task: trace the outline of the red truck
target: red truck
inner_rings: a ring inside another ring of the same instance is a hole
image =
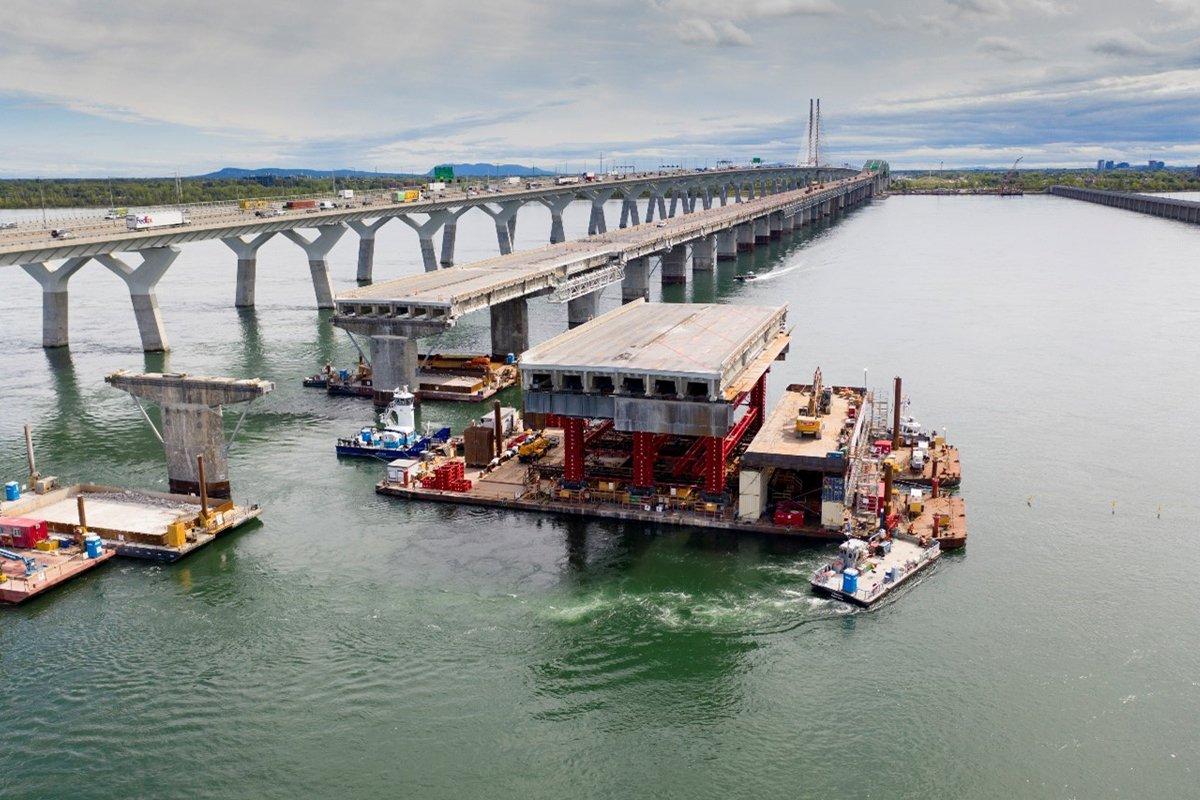
[[[291,210],[309,209],[313,209],[317,208],[317,200],[307,199],[305,200],[294,200],[288,201],[284,204],[284,208]]]

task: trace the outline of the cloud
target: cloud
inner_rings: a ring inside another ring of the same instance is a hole
[[[659,6],[668,15],[685,15],[709,18],[736,19],[760,19],[799,16],[830,16],[842,13],[841,7],[831,0],[663,0]]]
[[[946,0],[947,4],[951,6],[959,13],[986,17],[1006,17],[1011,12],[1007,0]]]
[[[1105,35],[1095,40],[1089,47],[1091,51],[1101,55],[1116,58],[1141,58],[1159,55],[1166,52],[1166,48],[1149,42],[1134,33],[1127,31],[1117,31]]]
[[[692,18],[679,23],[676,29],[679,38],[683,43],[713,46],[749,46],[754,42],[748,33],[729,20],[718,20],[714,22],[699,18]]]
[[[977,44],[977,50],[983,53],[991,55],[1006,61],[1019,61],[1032,59],[1033,55],[1028,48],[1016,41],[1007,37],[997,36],[988,36],[980,39]]]

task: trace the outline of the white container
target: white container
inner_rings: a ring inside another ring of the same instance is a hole
[[[145,230],[186,225],[188,221],[180,209],[155,209],[149,210],[133,211],[126,215],[127,230]]]

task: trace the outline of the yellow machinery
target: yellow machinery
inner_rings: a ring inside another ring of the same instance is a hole
[[[521,463],[529,463],[538,460],[550,449],[556,444],[555,440],[547,436],[543,432],[539,434],[520,445],[518,449],[518,458]]]
[[[823,426],[820,418],[821,410],[821,397],[823,389],[821,372],[818,367],[815,372],[808,405],[805,413],[798,414],[795,424],[795,433],[801,437],[807,436],[818,437],[822,436]]]

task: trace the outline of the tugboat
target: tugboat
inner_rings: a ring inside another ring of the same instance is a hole
[[[389,461],[399,458],[415,458],[435,444],[444,443],[450,438],[450,427],[440,428],[430,436],[418,434],[415,428],[414,395],[406,387],[394,389],[392,401],[379,416],[376,425],[362,428],[353,438],[338,438],[336,449],[338,456],[376,458]]]

